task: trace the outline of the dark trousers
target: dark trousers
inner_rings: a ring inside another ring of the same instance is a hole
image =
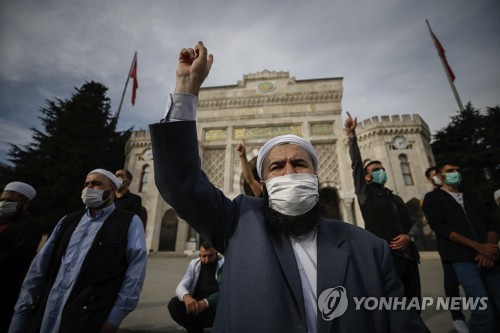
[[[7,333],[9,328],[12,317],[14,313],[14,307],[17,301],[18,292],[15,293],[9,292],[4,288],[0,293],[0,333]],[[2,274],[7,274],[7,272],[2,272]],[[19,291],[19,289],[16,290]]]
[[[459,282],[452,264],[448,262],[442,262],[443,271],[444,279],[444,291],[446,297],[460,297],[459,286]],[[452,320],[465,320],[465,317],[461,310],[450,310],[452,318]]]
[[[0,309],[0,333],[7,333],[9,328],[10,324],[13,314],[13,310],[9,308],[10,309],[3,309],[1,306]]]
[[[418,262],[407,259],[402,256],[395,254],[392,255],[394,265],[397,275],[403,284],[405,289],[405,296],[410,299],[414,298],[414,297],[419,299],[419,304],[421,304],[421,288],[419,275]],[[421,310],[416,310],[420,314]]]
[[[182,326],[185,327],[188,333],[202,333],[204,328],[212,327],[215,318],[216,308],[215,306],[210,306],[203,312],[197,315],[187,314],[186,309],[185,303],[180,301],[177,297],[173,297],[170,301],[168,305],[168,309],[172,319]]]

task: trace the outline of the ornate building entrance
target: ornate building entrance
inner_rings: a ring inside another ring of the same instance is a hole
[[[321,207],[325,216],[338,219],[361,226],[364,224],[355,196],[347,145],[347,138],[343,130],[343,115],[342,110],[343,78],[331,78],[297,80],[286,72],[265,71],[246,75],[234,85],[201,88],[199,95],[199,106],[197,115],[199,148],[202,167],[210,180],[229,197],[233,198],[242,193],[251,194],[250,190],[243,180],[240,160],[235,147],[244,140],[248,159],[254,169],[258,150],[267,140],[281,134],[295,134],[309,140],[318,152],[318,176],[320,181]],[[407,202],[420,198],[421,194],[429,189],[424,176],[425,169],[435,161],[430,147],[430,134],[427,124],[417,115],[376,116],[360,122],[357,129],[358,141],[363,158],[367,160],[380,160],[386,168],[389,178],[387,185]],[[131,171],[135,176],[130,188],[141,196],[148,213],[148,221],[146,229],[147,245],[151,252],[163,251],[180,253],[195,250],[195,235],[189,227],[159,195],[155,186],[150,137],[148,131],[134,131],[127,144],[125,168]]]

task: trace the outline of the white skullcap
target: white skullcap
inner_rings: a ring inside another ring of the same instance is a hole
[[[101,169],[99,168],[89,172],[87,176],[94,173],[98,173],[103,175],[109,179],[117,188],[120,188],[122,184],[122,182],[111,172],[104,169]]]
[[[271,149],[279,145],[288,144],[294,144],[299,146],[303,148],[310,156],[312,160],[314,169],[316,172],[317,168],[318,160],[316,151],[312,145],[306,140],[296,135],[290,134],[278,136],[272,139],[265,143],[258,153],[257,164],[256,166],[259,177],[262,179],[262,169],[264,161]]]
[[[4,189],[4,191],[13,191],[21,194],[25,196],[30,200],[32,200],[36,195],[36,191],[31,185],[21,182],[16,181],[7,184]]]
[[[498,199],[500,196],[500,189],[497,189],[494,193],[494,197],[495,201],[498,201]]]

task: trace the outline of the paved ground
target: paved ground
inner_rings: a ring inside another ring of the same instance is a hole
[[[188,263],[191,258],[186,257],[168,258],[151,257],[148,261],[148,266],[145,285],[141,297],[138,308],[125,319],[121,326],[120,333],[173,333],[182,331],[170,317],[166,308],[166,304],[174,294],[176,286],[185,272]],[[436,254],[432,253],[422,253],[423,258],[420,267],[420,272],[423,296],[434,297],[443,296],[443,281],[441,264]],[[422,317],[432,333],[451,333],[455,332],[451,321],[451,317],[448,311],[437,310],[435,306],[430,306],[422,312]]]

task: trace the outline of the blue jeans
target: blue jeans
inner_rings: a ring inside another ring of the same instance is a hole
[[[500,316],[500,265],[495,265],[492,269],[477,268],[476,262],[453,262],[452,264],[458,279],[464,290],[467,297],[488,297],[486,309],[471,309],[469,328],[470,333],[480,333],[495,332],[495,315]],[[479,308],[482,304],[480,301]]]
[[[454,269],[452,263],[448,262],[442,262],[443,271],[444,279],[444,291],[446,297],[460,297],[460,293],[459,288],[460,285]],[[465,317],[461,309],[454,309],[450,310],[452,318],[452,320],[465,320]]]

